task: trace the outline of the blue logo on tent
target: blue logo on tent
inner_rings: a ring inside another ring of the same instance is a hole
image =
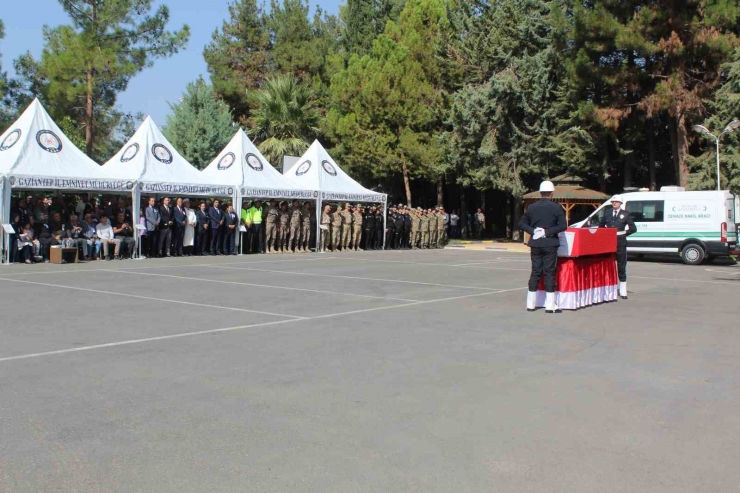
[[[329,162],[327,160],[323,160],[325,161],[322,161],[322,166],[325,171],[329,174],[333,176],[337,176],[337,172],[333,165]]]
[[[246,153],[246,161],[249,166],[256,171],[262,171],[263,169],[263,165],[261,161],[256,155],[252,153],[248,153],[247,155]]]
[[[152,153],[157,160],[165,164],[170,164],[173,160],[173,156],[170,150],[165,146],[161,144],[154,144],[152,147]]]
[[[139,143],[133,143],[126,148],[121,156],[120,161],[125,163],[130,161],[138,154],[139,148]]]
[[[234,163],[236,159],[234,153],[229,152],[220,159],[217,165],[217,170],[225,170],[231,167]]]
[[[21,133],[21,129],[15,129],[6,136],[0,144],[0,151],[4,151],[9,149],[15,145],[20,139]]]
[[[59,137],[53,132],[49,130],[41,130],[36,134],[36,138],[37,142],[41,148],[48,152],[53,153],[58,153],[62,150],[63,146],[61,141]]]
[[[310,160],[306,160],[297,168],[296,172],[296,176],[300,176],[305,174],[310,170],[311,166],[311,162]]]

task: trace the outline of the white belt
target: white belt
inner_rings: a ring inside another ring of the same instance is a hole
[[[619,236],[626,235],[627,232],[625,231],[618,231],[616,234]]]

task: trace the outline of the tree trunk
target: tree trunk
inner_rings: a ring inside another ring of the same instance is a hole
[[[671,142],[672,158],[674,166],[674,183],[680,183],[680,168],[679,155],[678,144],[677,129],[676,118],[669,116],[668,119],[668,125]]]
[[[444,205],[444,177],[440,176],[437,181],[437,206],[443,207]],[[410,202],[408,206],[411,206]]]
[[[86,104],[85,118],[86,122],[85,133],[86,149],[86,153],[88,156],[92,156],[93,148],[93,119],[94,115],[93,94],[93,70],[91,66],[88,66],[87,73]]]
[[[634,150],[628,154],[624,156],[624,169],[623,184],[623,188],[628,188],[632,186],[632,176],[634,157]]]
[[[647,123],[648,149],[648,163],[649,185],[649,189],[653,191],[657,190],[655,160],[655,138],[654,133],[655,129],[651,121]]]
[[[603,159],[602,160],[602,165],[599,174],[599,183],[601,193],[606,193],[607,186],[606,179],[608,168],[608,158],[609,160],[608,151],[608,144],[604,149]]]
[[[676,109],[676,122],[677,132],[676,130],[677,140],[678,156],[679,186],[684,187],[688,189],[689,178],[688,155],[689,142],[688,141],[688,134],[686,126],[685,115],[680,109]]]
[[[410,180],[408,171],[408,167],[405,159],[402,163],[402,171],[407,202],[410,207],[412,204],[412,196],[410,186]]]

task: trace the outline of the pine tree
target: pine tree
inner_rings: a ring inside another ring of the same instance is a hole
[[[259,88],[268,77],[272,70],[272,48],[271,35],[267,25],[267,18],[261,6],[257,4],[257,0],[237,0],[229,6],[229,19],[224,22],[220,31],[215,31],[212,36],[212,42],[204,48],[204,56],[215,92],[226,101],[239,121],[244,121],[249,116],[250,110],[246,95],[248,91]]]
[[[122,116],[113,110],[119,93],[126,89],[130,79],[152,64],[155,59],[170,56],[186,45],[190,30],[186,25],[180,31],[172,32],[166,29],[169,19],[169,9],[163,4],[152,13],[152,0],[114,0],[103,2],[96,0],[62,0],[62,5],[74,24],[45,29],[44,35],[46,43],[40,61],[36,62],[29,54],[18,61],[27,65],[26,72],[35,75],[35,80],[27,82],[42,94],[47,103],[84,124],[87,155],[93,155],[96,138],[96,125],[103,124],[105,132],[119,123]]]
[[[168,116],[166,126],[162,129],[165,136],[189,162],[199,169],[204,169],[210,162],[230,141],[237,128],[233,123],[231,113],[227,105],[216,97],[212,87],[206,84],[202,78],[189,84],[178,104],[170,104],[172,114]]]

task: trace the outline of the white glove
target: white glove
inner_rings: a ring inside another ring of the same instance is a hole
[[[542,228],[536,228],[532,237],[535,240],[545,237],[545,230]]]

